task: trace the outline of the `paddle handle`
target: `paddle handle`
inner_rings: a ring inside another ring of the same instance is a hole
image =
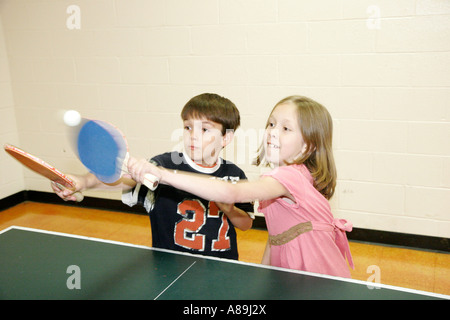
[[[143,183],[146,187],[152,191],[154,191],[157,187],[159,184],[159,179],[155,176],[151,174],[145,174]],[[123,161],[121,170],[123,171],[121,172],[129,173],[127,167],[129,157],[129,153],[127,153]]]
[[[154,191],[157,187],[159,183],[159,179],[155,176],[150,174],[145,174],[144,179],[144,185],[152,191]]]
[[[76,198],[76,202],[81,202],[84,198],[83,194],[80,192],[76,192],[72,194]],[[56,182],[55,183],[59,189],[63,191],[63,190],[67,189],[69,188],[67,188],[61,184]]]

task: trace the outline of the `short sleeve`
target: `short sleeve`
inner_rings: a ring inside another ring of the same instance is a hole
[[[305,165],[289,165],[287,166],[277,167],[277,168],[263,175],[264,176],[269,176],[275,179],[285,187],[291,194],[294,197],[296,204],[292,204],[292,206],[297,207],[301,203],[302,199],[305,199],[307,194],[313,185],[313,181],[312,177]]]
[[[121,199],[123,203],[131,207],[136,206],[134,205],[141,204],[145,208],[147,212],[150,212],[153,208],[155,200],[155,196],[153,191],[149,190],[146,186],[139,183],[137,183],[135,187],[131,189],[122,191],[122,197]],[[149,160],[149,162],[155,165],[159,164],[153,160]]]

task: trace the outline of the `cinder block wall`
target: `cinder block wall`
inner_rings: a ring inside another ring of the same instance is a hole
[[[131,152],[142,158],[178,148],[181,136],[180,109],[191,97],[202,92],[213,92],[226,96],[236,103],[242,113],[242,125],[233,144],[225,151],[224,156],[240,165],[252,180],[262,172],[250,164],[266,119],[275,102],[288,95],[299,94],[312,97],[327,106],[334,119],[334,145],[339,177],[337,192],[331,203],[335,215],[352,221],[356,227],[443,237],[450,236],[450,2],[437,0],[366,1],[356,0],[301,1],[297,0],[47,0],[1,0],[0,5],[0,143],[14,143],[68,172],[81,173],[86,172],[68,146],[61,114],[66,110],[76,108],[85,116],[107,120],[121,128],[129,139]],[[0,199],[24,189],[50,191],[48,182],[24,169],[0,152]],[[119,199],[119,193],[93,192],[92,196]]]

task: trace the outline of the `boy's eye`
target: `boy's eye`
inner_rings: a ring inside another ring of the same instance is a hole
[[[184,126],[184,129],[188,131],[192,129],[191,128],[190,126]]]
[[[273,128],[275,125],[273,122],[269,122],[268,127]]]
[[[283,127],[283,130],[285,131],[289,131],[291,130],[287,127]]]
[[[208,132],[210,130],[207,128],[202,128],[203,133],[204,132]]]

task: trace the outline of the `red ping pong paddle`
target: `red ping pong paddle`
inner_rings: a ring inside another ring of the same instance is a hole
[[[35,172],[47,178],[55,183],[62,190],[67,189],[71,189],[75,187],[74,183],[71,179],[61,172],[54,167],[37,157],[19,148],[9,144],[5,144],[4,147],[5,151],[17,160],[30,169]],[[78,202],[82,201],[84,197],[79,191],[73,194],[76,198]]]

